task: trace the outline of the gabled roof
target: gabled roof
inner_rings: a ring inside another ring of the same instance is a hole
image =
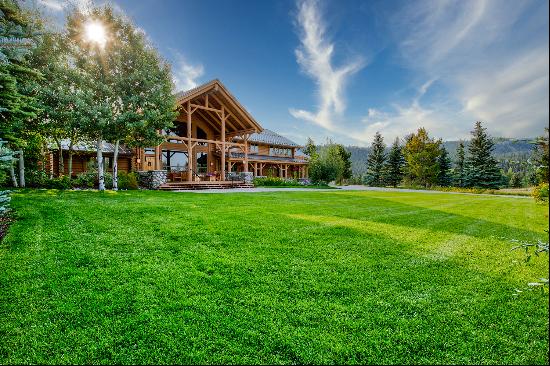
[[[208,94],[214,96],[208,100],[215,108],[221,108],[221,104],[231,115],[228,119],[228,124],[227,128],[228,132],[242,130],[254,130],[259,132],[263,130],[261,126],[217,78],[206,83],[185,91],[181,91],[175,94],[178,105],[182,105],[187,102],[201,97]]]
[[[275,132],[268,129],[264,129],[261,133],[255,133],[251,134],[248,141],[252,143],[262,143],[271,145],[275,146],[294,147],[299,147],[301,146],[287,138]]]

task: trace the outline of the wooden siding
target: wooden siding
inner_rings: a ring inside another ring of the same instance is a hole
[[[91,160],[95,158],[95,153],[80,153],[73,155],[73,178],[79,174],[88,170],[88,164]],[[132,163],[132,157],[126,155],[122,156],[119,155],[118,162],[118,168],[119,172],[130,172]],[[58,177],[59,167],[59,158],[58,154],[54,151],[51,161],[52,166],[54,175]],[[67,175],[68,173],[68,152],[63,152],[64,160],[64,174]],[[111,153],[103,153],[104,157],[108,158],[112,158],[113,154]],[[113,169],[105,167],[107,172],[111,171]],[[48,163],[47,171],[50,171],[50,167]]]

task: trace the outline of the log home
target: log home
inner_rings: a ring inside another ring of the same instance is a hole
[[[167,182],[225,182],[239,173],[250,173],[254,176],[269,176],[285,178],[308,178],[308,157],[301,152],[301,146],[274,132],[263,128],[225,87],[218,79],[176,95],[178,114],[172,128],[158,132],[166,139],[159,145],[146,148],[130,149],[123,146],[120,150],[119,163],[119,171],[167,171]],[[93,145],[78,144],[75,148],[76,153],[73,164],[73,174],[75,175],[90,168],[95,161]],[[106,144],[105,155],[105,169],[112,167],[112,144]],[[57,175],[58,153],[51,153],[49,161],[50,171]],[[67,174],[66,152],[64,150],[65,174]],[[67,149],[64,143],[63,150]]]

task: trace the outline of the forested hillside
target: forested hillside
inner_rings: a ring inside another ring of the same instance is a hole
[[[532,152],[535,146],[532,142],[536,139],[532,138],[513,139],[509,138],[494,138],[495,143],[494,154],[498,161],[502,163],[502,169],[507,170],[509,161],[524,161],[528,159]],[[369,153],[370,147],[347,146],[346,149],[351,152],[352,170],[354,175],[360,175],[365,174],[367,158]],[[449,154],[450,158],[454,161],[459,141],[445,141],[443,145],[444,145]],[[465,144],[467,148],[468,143],[466,140]],[[387,148],[387,152],[389,152],[389,145]]]

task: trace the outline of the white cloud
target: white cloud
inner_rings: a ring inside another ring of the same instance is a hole
[[[38,4],[43,5],[47,9],[51,11],[58,12],[62,12],[71,7],[75,7],[80,10],[84,10],[93,4],[93,0],[38,0]]]
[[[298,3],[297,23],[300,29],[300,37],[301,45],[295,52],[298,63],[304,72],[314,80],[317,85],[318,99],[318,110],[314,112],[292,108],[288,110],[295,118],[312,122],[328,130],[336,130],[336,123],[346,109],[346,103],[344,95],[346,83],[350,77],[361,69],[365,62],[361,59],[354,60],[338,67],[333,66],[334,44],[327,40],[326,27],[320,13],[317,2],[313,0],[306,0]]]
[[[180,53],[176,52],[176,62],[174,66],[172,71],[173,75],[174,83],[178,91],[191,89],[197,86],[199,80],[204,74],[204,66],[201,64],[192,64],[188,62],[184,56]]]
[[[63,11],[65,8],[66,4],[64,1],[58,0],[38,0],[39,4],[44,6],[49,9],[55,11]]]
[[[369,107],[367,115],[362,118],[363,127],[349,132],[348,137],[358,142],[359,145],[366,145],[372,140],[376,132],[381,132],[385,139],[386,143],[390,143],[397,137],[403,138],[410,133],[414,132],[420,127],[425,127],[432,137],[447,139],[465,138],[467,134],[462,128],[463,123],[457,123],[456,116],[446,107],[441,106],[438,108],[426,107],[421,105],[421,100],[435,80],[431,79],[419,87],[416,95],[409,105],[392,104],[392,110],[388,112]]]
[[[451,118],[459,123],[465,120],[462,130],[469,131],[475,120],[483,120],[493,135],[513,137],[533,136],[541,133],[544,126],[548,124],[549,76],[548,40],[547,36],[548,22],[548,5],[542,2],[492,0],[419,2],[410,2],[408,7],[394,17],[392,22],[403,58],[403,62],[415,72],[427,78],[437,78],[449,91],[449,97],[463,106],[449,112]]]

